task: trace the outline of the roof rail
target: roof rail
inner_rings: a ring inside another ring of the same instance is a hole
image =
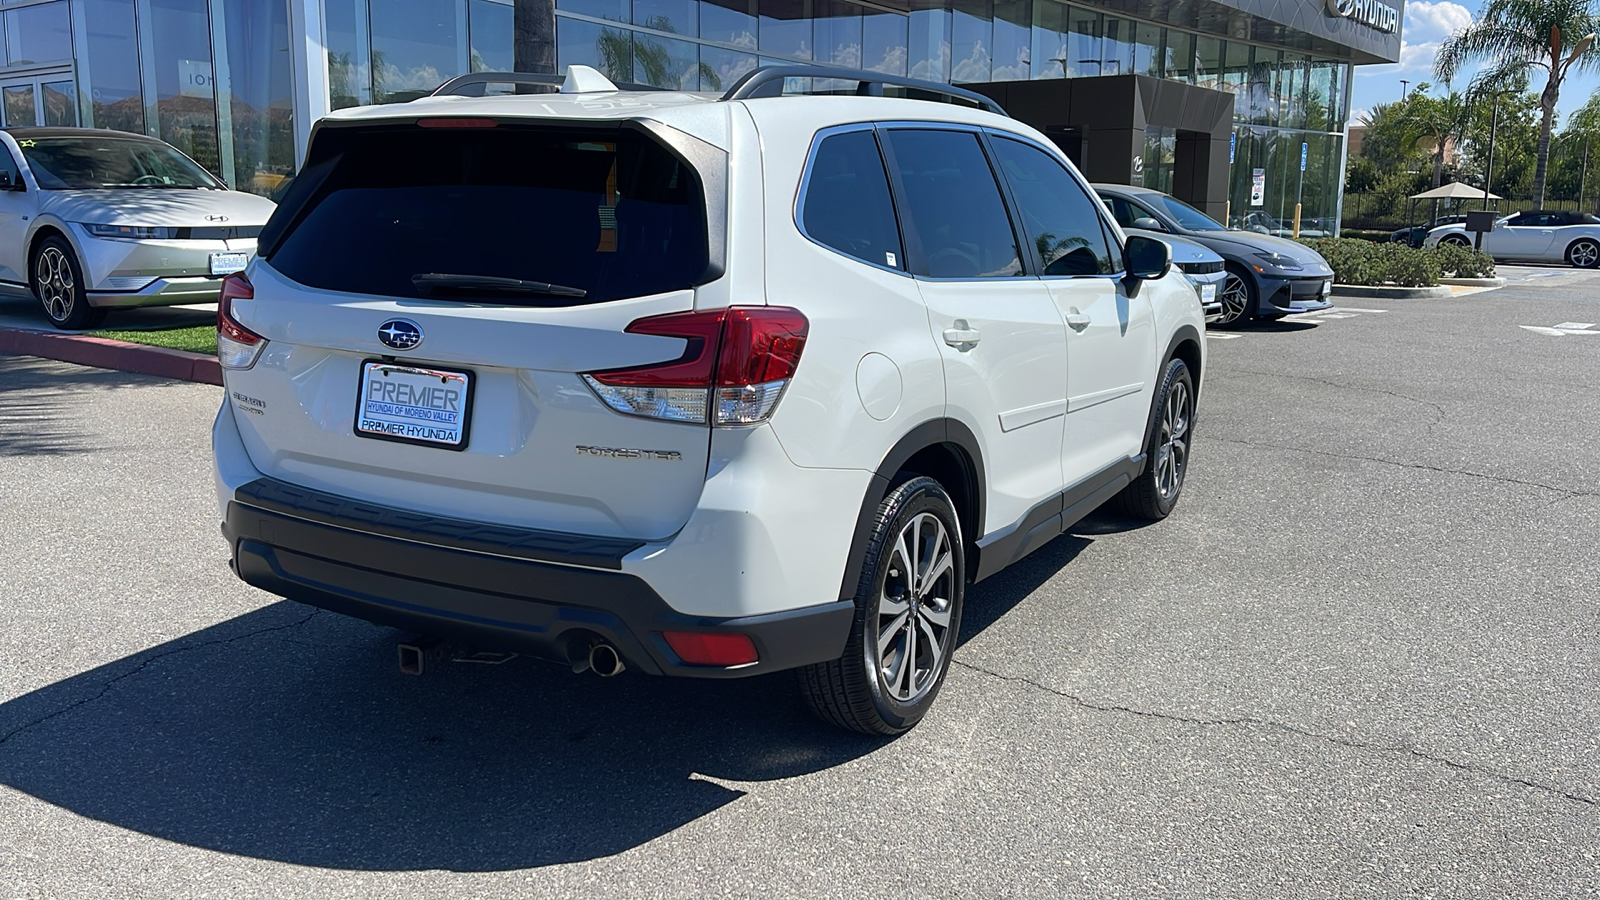
[[[567,75],[544,73],[496,72],[476,72],[455,77],[442,84],[428,96],[458,95],[463,96],[485,96],[488,84],[510,84],[518,87],[529,86],[550,86],[558,89],[567,84],[573,68],[586,69],[590,67],[574,66],[569,68]],[[628,82],[614,82],[611,89],[630,91],[662,91],[671,89]],[[589,86],[588,79],[579,79],[584,86],[566,93],[593,91],[598,88]]]
[[[984,95],[951,85],[869,71],[821,66],[796,65],[759,67],[743,75],[721,98],[725,101],[782,96],[784,79],[804,77],[857,82],[856,96],[882,96],[885,85],[906,88],[909,96],[915,91],[973,104],[981,109],[1001,115],[1008,115],[996,101]]]

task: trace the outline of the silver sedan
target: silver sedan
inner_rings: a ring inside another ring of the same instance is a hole
[[[275,207],[268,199],[231,190],[174,147],[151,137],[102,130],[63,128],[15,128],[0,133],[0,239],[0,289],[33,292],[51,323],[66,330],[98,326],[110,308],[216,301],[223,275],[243,269],[255,251],[257,237]]]

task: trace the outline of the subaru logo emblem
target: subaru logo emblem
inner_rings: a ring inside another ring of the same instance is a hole
[[[405,319],[394,319],[386,322],[378,328],[378,337],[381,343],[392,349],[404,351],[414,349],[423,341],[422,331],[416,323]]]

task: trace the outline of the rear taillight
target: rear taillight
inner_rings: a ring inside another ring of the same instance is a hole
[[[222,367],[233,369],[246,369],[253,365],[267,343],[266,339],[244,327],[233,316],[231,307],[235,299],[253,299],[253,285],[242,272],[224,277],[218,303],[217,330],[218,358]]]
[[[750,636],[741,633],[669,632],[663,632],[663,637],[676,655],[686,664],[700,666],[732,667],[751,664],[760,660]]]
[[[732,307],[724,309],[662,315],[634,321],[626,330],[631,333],[683,338],[687,341],[684,354],[670,362],[584,374],[585,381],[608,406],[623,413],[673,421],[727,425],[754,425],[768,420],[798,364],[807,335],[808,321],[798,310],[782,307]]]

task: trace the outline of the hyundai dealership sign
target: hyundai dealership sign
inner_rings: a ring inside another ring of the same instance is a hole
[[[1400,15],[1397,9],[1377,0],[1326,0],[1326,8],[1331,15],[1350,19],[1385,33],[1394,33],[1399,29]]]

